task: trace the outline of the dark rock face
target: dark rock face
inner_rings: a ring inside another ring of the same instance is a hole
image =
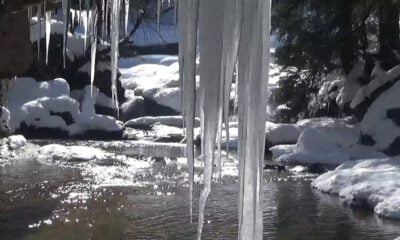
[[[364,145],[370,146],[374,146],[376,142],[373,138],[369,135],[362,134],[360,138],[360,143]]]
[[[147,115],[146,114],[145,102],[143,98],[135,98],[137,99],[132,99],[123,104],[121,108],[120,119],[125,122],[132,119],[140,117]]]
[[[70,112],[54,112],[50,111],[50,115],[57,116],[61,117],[65,122],[68,125],[70,125],[74,123],[73,117],[72,116]]]
[[[24,122],[22,122],[20,128],[14,133],[23,135],[29,139],[78,139],[87,140],[91,139],[102,140],[114,140],[122,138],[122,131],[113,131],[89,130],[82,134],[74,136],[70,136],[67,131],[57,128],[37,128],[33,126],[28,125]]]
[[[154,101],[150,99],[146,98],[144,98],[145,109],[146,111],[146,116],[169,116],[180,115],[180,113],[169,107],[161,105]]]
[[[14,12],[0,15],[0,64],[0,78],[9,78],[26,72],[30,67],[33,61],[32,46],[30,42],[30,28],[27,17],[27,10]]]
[[[400,137],[397,137],[390,145],[388,148],[383,151],[386,155],[391,156],[395,156],[400,155]]]
[[[387,110],[387,115],[386,113],[387,118],[391,119],[397,126],[400,126],[400,108],[396,108],[398,109],[391,109]]]

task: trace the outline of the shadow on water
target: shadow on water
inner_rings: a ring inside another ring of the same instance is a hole
[[[136,182],[130,186],[104,186],[98,185],[97,175],[86,174],[93,165],[83,164],[78,167],[55,164],[42,164],[33,159],[20,159],[0,168],[0,239],[69,239],[194,239],[196,232],[196,220],[191,225],[189,218],[186,166],[177,161],[159,162],[153,161],[148,168],[128,180]],[[264,239],[301,240],[335,239],[374,240],[394,239],[400,235],[400,222],[377,218],[370,210],[344,208],[339,198],[321,193],[311,188],[310,183],[312,176],[274,171],[266,171],[264,190]],[[215,184],[208,203],[204,233],[204,239],[237,239],[237,177],[225,177],[223,185]],[[119,177],[121,169],[108,176]],[[197,184],[195,191],[198,197],[201,185]],[[197,200],[196,198],[194,220],[197,215]]]

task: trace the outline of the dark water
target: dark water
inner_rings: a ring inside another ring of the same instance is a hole
[[[9,166],[0,167],[0,239],[63,239],[68,240],[91,239],[195,239],[196,224],[189,221],[189,216],[185,168],[176,162],[154,162],[128,177],[122,174],[123,169],[117,169],[111,174],[105,175],[114,178],[102,186],[98,184],[98,174],[86,170],[95,166],[83,164],[79,167],[42,164],[31,158],[12,162]],[[266,175],[264,189],[264,239],[300,240],[327,239],[392,240],[400,235],[400,222],[381,219],[374,216],[371,211],[350,209],[342,206],[339,198],[321,193],[310,187],[310,177],[292,173],[269,171]],[[224,184],[215,184],[207,206],[204,239],[237,239],[237,180],[233,177],[224,177]],[[113,179],[117,181],[125,178],[136,183],[130,186],[108,186]],[[114,166],[104,166],[98,171],[101,175]],[[200,190],[198,185],[196,189],[196,196]]]

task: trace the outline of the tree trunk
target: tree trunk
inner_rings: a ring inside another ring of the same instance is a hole
[[[356,41],[353,33],[352,24],[352,15],[354,7],[352,3],[348,1],[344,1],[340,8],[339,17],[339,28],[340,50],[339,48],[340,53],[340,57],[342,68],[345,74],[349,74],[353,67],[356,57]]]
[[[0,50],[1,54],[0,63],[0,79],[5,78],[9,78],[26,72],[30,67],[33,62],[33,56],[32,45],[30,41],[30,28],[27,16],[27,10],[20,11],[6,14],[0,16]]]
[[[389,0],[379,0],[379,34],[380,52],[382,57],[389,56],[394,49],[399,49],[400,45],[399,26],[399,8],[398,10],[399,5],[397,1]]]

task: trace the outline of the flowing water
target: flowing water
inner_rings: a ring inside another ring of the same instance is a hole
[[[59,163],[45,164],[31,158],[13,160],[10,164],[0,167],[0,239],[64,239],[68,240],[95,239],[195,239],[196,229],[196,221],[190,224],[186,166],[183,159],[161,161],[157,159],[146,158],[107,163]],[[264,189],[264,239],[302,240],[327,239],[392,240],[400,235],[400,222],[377,218],[370,210],[352,209],[343,206],[338,197],[324,194],[312,189],[310,182],[314,176],[305,173],[266,171]],[[237,194],[238,184],[233,165],[225,164],[227,170],[222,184],[215,183],[207,204],[203,239],[237,239]],[[195,196],[199,195],[201,185],[196,184]],[[201,170],[197,169],[196,182],[200,181]],[[197,197],[194,215],[196,220]]]

